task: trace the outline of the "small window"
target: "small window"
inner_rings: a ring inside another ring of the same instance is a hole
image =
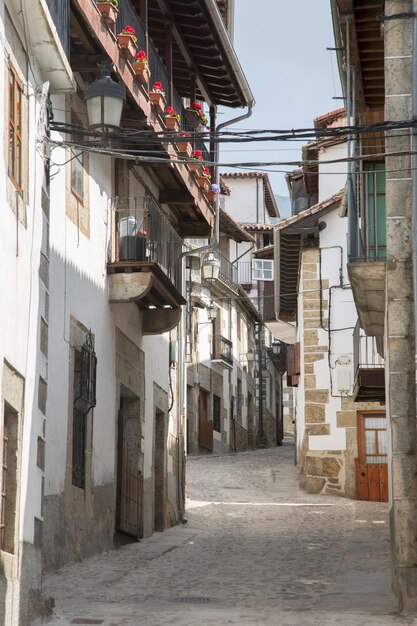
[[[268,281],[273,281],[273,260],[254,259],[253,261],[252,272],[253,280]]]
[[[80,151],[80,149],[71,149],[71,190],[82,203],[84,199],[84,183],[85,161],[84,152]],[[71,119],[73,125],[82,126],[81,122],[76,116],[72,115]]]
[[[71,155],[72,159],[71,164],[71,190],[77,197],[83,203],[84,195],[84,185],[83,181],[84,169],[84,153],[81,154],[79,150],[71,150]]]
[[[215,395],[213,395],[213,429],[218,432],[221,432],[221,400],[219,396]]]
[[[8,173],[17,188],[21,190],[22,184],[22,138],[21,134],[22,128],[22,88],[13,69],[9,66],[9,82],[8,105],[8,121],[9,137],[8,160]]]

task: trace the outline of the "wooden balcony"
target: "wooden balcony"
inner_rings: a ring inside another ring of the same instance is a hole
[[[109,290],[109,302],[117,304],[135,302],[142,312],[142,334],[158,334],[169,331],[178,324],[181,314],[181,306],[187,302],[180,292],[180,257],[182,250],[182,241],[154,200],[150,196],[143,199],[114,199],[112,214],[112,235],[110,259],[107,265]]]
[[[151,81],[160,80],[166,89],[168,103],[182,113],[183,105],[180,97],[173,87],[165,66],[152,41],[148,38],[134,6],[129,0],[119,0],[119,14],[116,26],[113,30],[105,24],[93,0],[74,0],[70,23],[71,65],[74,72],[78,72],[88,85],[94,75],[98,77],[98,63],[103,60],[110,60],[117,78],[125,85],[127,98],[122,117],[122,127],[148,132],[146,140],[139,134],[123,139],[123,148],[127,151],[135,150],[136,154],[149,155],[152,151],[152,156],[162,158],[158,164],[146,162],[145,168],[152,171],[152,176],[163,191],[158,201],[169,206],[174,218],[178,223],[181,236],[211,236],[214,220],[214,210],[198,185],[189,167],[179,156],[175,143],[164,138],[163,134],[166,130],[163,116],[156,111],[149,99],[149,86],[141,85],[138,81],[130,61],[125,59],[117,42],[116,33],[129,23],[134,27],[138,38],[139,49],[148,49],[149,63],[152,74]],[[195,141],[194,148],[198,147],[209,157],[205,145]]]

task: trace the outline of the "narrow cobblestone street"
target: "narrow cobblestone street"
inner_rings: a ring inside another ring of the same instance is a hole
[[[306,625],[340,625],[353,626],[417,623],[397,615],[395,601],[390,589],[388,505],[355,502],[345,499],[306,495],[298,488],[293,460],[294,447],[286,442],[283,447],[231,455],[188,458],[188,524],[174,528],[143,541],[65,568],[45,580],[44,592],[55,599],[55,611],[49,626],[102,623],[106,626],[155,626],[173,624],[208,626],[220,624],[297,626]]]

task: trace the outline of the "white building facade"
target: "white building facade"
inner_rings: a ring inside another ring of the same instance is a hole
[[[364,372],[383,376],[383,360],[378,354],[376,343],[366,336],[359,326],[355,304],[347,272],[347,220],[345,214],[345,181],[328,161],[340,158],[347,144],[320,140],[305,147],[304,154],[316,153],[317,163],[316,174],[312,174],[313,167],[308,163],[303,172],[306,195],[318,202],[276,225],[276,239],[278,314],[283,321],[297,323],[297,342],[290,350],[287,373],[289,382],[294,388],[294,409],[296,429],[298,463],[302,484],[308,492],[344,495],[352,498],[386,500],[388,495],[384,469],[379,467],[387,464],[387,438],[383,390],[368,389],[361,377]],[[374,426],[377,422],[380,432],[374,456],[370,462],[378,466],[378,479],[364,492],[361,478],[364,461],[365,438],[374,437]],[[316,126],[322,124],[328,127],[345,124],[344,111],[339,110],[316,120]],[[299,172],[295,176],[299,185]]]

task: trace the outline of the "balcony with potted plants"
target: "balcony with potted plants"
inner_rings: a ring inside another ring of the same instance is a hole
[[[154,157],[163,159],[154,168],[161,183],[160,203],[168,205],[181,236],[210,236],[214,225],[214,212],[212,204],[200,188],[176,142],[178,132],[167,128],[172,123],[167,111],[168,106],[181,118],[179,130],[190,134],[189,141],[193,151],[201,150],[205,162],[210,161],[210,154],[214,149],[208,134],[201,137],[187,121],[186,101],[199,106],[200,126],[203,131],[208,121],[201,104],[204,100],[211,112],[210,124],[216,124],[215,111],[217,105],[237,107],[247,106],[249,89],[241,72],[236,76],[234,52],[232,48],[217,37],[216,31],[219,27],[216,16],[202,14],[203,1],[196,0],[196,6],[185,13],[173,0],[163,0],[162,4],[125,0],[102,2],[91,0],[73,0],[71,7],[70,34],[70,57],[73,70],[79,74],[86,83],[90,83],[100,61],[111,61],[113,77],[124,85],[127,97],[123,110],[121,129],[146,131],[146,135],[132,132],[123,136],[123,148],[144,157],[152,153]],[[217,53],[208,62],[194,36],[202,32]],[[165,92],[165,101],[161,107],[162,98],[154,95],[158,90],[155,85]]]
[[[157,334],[168,331],[178,323],[181,313],[181,306],[186,302],[180,292],[180,257],[183,247],[182,241],[156,202],[150,195],[142,199],[137,197],[124,199],[116,197],[112,201],[112,219],[111,228],[112,236],[107,267],[109,290],[109,302],[114,303],[135,303],[142,312],[142,334]]]

